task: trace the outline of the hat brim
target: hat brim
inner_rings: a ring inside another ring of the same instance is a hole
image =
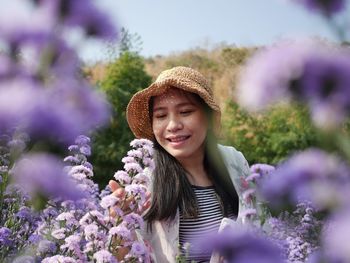
[[[172,87],[178,88],[199,95],[203,100],[213,111],[214,115],[213,126],[215,133],[218,133],[220,129],[220,123],[221,113],[220,108],[209,93],[198,83],[194,81],[183,78],[169,78],[152,84],[147,88],[136,93],[131,99],[127,107],[126,115],[129,126],[136,138],[143,138],[151,140],[154,140],[154,136],[152,126],[152,122],[149,107],[150,98],[156,96],[163,94],[168,89]]]

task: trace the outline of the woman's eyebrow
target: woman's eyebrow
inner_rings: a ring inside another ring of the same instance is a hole
[[[186,106],[195,106],[195,104],[191,102],[182,102],[184,103],[180,103],[174,106],[176,107],[177,108],[178,108]],[[158,106],[153,109],[153,113],[154,112],[162,110],[166,110],[168,108],[165,104],[164,106]]]
[[[166,110],[166,107],[164,106],[158,106],[160,107],[155,107],[153,110],[153,112],[164,110]]]

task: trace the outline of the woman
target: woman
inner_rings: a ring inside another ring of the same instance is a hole
[[[152,180],[151,203],[149,208],[143,216],[149,225],[143,236],[153,249],[155,262],[175,262],[176,257],[189,243],[188,260],[199,262],[209,262],[211,258],[210,252],[202,250],[195,246],[195,237],[202,237],[213,231],[217,232],[224,217],[239,220],[243,204],[241,196],[242,190],[240,184],[240,179],[249,175],[249,167],[243,155],[232,147],[221,146],[216,143],[215,134],[219,131],[220,117],[220,108],[214,100],[212,91],[206,80],[199,72],[187,67],[176,67],[162,72],[153,84],[133,96],[127,107],[127,118],[129,126],[137,138],[146,138],[154,141],[155,155],[154,153],[155,168]],[[116,182],[110,182],[111,190],[117,190]]]

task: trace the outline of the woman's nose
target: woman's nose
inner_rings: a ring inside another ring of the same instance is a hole
[[[174,116],[175,117],[170,117],[167,127],[167,130],[173,132],[179,130],[183,128],[183,125],[180,119]]]

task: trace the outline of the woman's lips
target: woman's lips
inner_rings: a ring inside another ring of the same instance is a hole
[[[177,147],[175,146],[180,146],[186,142],[189,137],[190,139],[190,137],[188,134],[187,136],[183,136],[169,137],[166,139],[169,141],[171,145]]]

